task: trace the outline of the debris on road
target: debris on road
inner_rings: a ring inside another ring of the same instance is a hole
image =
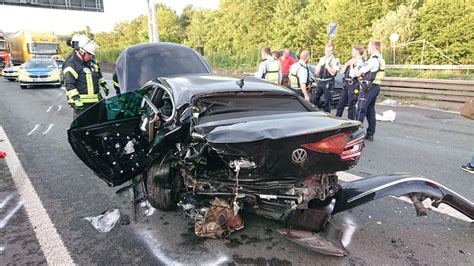
[[[0,151],[0,158],[2,158],[6,157],[6,153],[4,151]]]
[[[393,111],[393,110],[384,111],[382,115],[376,114],[376,120],[379,121],[387,121],[391,122],[395,121],[396,117],[396,112]]]
[[[88,217],[82,218],[90,222],[94,228],[96,228],[98,232],[104,233],[109,232],[115,225],[119,219],[120,217],[120,211],[117,209],[112,209],[102,213],[101,215],[93,217]]]
[[[380,101],[380,105],[397,105],[398,103],[396,100],[392,99],[387,99],[385,100],[381,102]]]

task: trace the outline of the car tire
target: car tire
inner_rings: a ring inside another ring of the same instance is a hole
[[[167,211],[171,211],[176,209],[178,204],[177,198],[176,187],[174,177],[174,172],[171,166],[171,162],[166,162],[166,161],[161,164],[161,161],[157,161],[148,171],[146,184],[148,199],[152,207],[162,210]]]
[[[27,85],[20,85],[20,88],[23,89],[27,89]]]
[[[13,79],[7,79],[7,80],[12,82],[17,80]]]

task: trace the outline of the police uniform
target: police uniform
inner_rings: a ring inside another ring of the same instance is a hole
[[[320,74],[320,79],[317,86],[316,93],[312,96],[311,102],[319,108],[321,108],[320,99],[324,93],[325,101],[324,112],[330,112],[333,93],[335,83],[334,79],[335,75],[331,75],[325,66],[327,64],[338,72],[340,63],[338,59],[333,55],[329,55],[331,56],[326,56],[321,58],[319,64],[321,65]]]
[[[279,61],[270,56],[260,62],[257,72],[255,73],[255,77],[265,79],[269,81],[274,83],[279,84],[282,76],[281,69],[281,65]]]
[[[63,71],[64,75],[64,85],[65,85],[68,102],[74,109],[74,119],[85,110],[94,104],[100,101],[100,85],[101,73],[97,71],[99,68],[95,67],[93,61],[83,62],[78,56],[74,54],[64,63]]]
[[[292,65],[291,64],[289,75],[290,84],[290,88],[295,92],[301,96],[304,97],[304,95],[301,89],[301,84],[306,84],[307,87],[309,84],[309,69],[308,65],[304,62],[300,60]]]
[[[348,119],[355,119],[356,112],[355,107],[357,101],[359,90],[359,86],[358,81],[356,77],[357,71],[363,67],[364,63],[363,58],[357,58],[354,62],[347,66],[344,73],[343,84],[343,89],[341,93],[341,96],[338,103],[337,109],[336,116],[342,117],[343,112],[346,105],[348,106]]]
[[[385,61],[380,54],[375,54],[370,57],[361,69],[364,74],[360,86],[361,90],[357,104],[356,119],[363,123],[364,119],[367,117],[368,122],[368,126],[366,136],[371,137],[375,134],[376,121],[376,117],[375,106],[377,97],[380,92],[380,88],[381,80],[385,75]]]

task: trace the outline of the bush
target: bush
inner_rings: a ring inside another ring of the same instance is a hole
[[[106,49],[98,49],[96,53],[97,62],[102,63],[110,63],[114,64],[118,56],[119,56],[123,49],[115,48],[108,48]]]

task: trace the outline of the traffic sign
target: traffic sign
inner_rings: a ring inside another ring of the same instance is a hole
[[[328,25],[327,30],[327,34],[331,39],[335,37],[337,33],[337,26],[336,22],[332,22]]]

